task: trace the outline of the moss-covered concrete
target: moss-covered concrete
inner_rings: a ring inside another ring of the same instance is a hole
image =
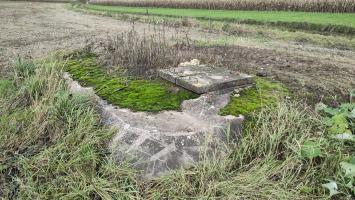
[[[241,91],[238,97],[232,94],[231,100],[228,105],[220,110],[220,114],[225,115],[240,115],[238,114],[246,115],[264,106],[270,106],[275,105],[280,97],[284,96],[288,93],[286,88],[280,83],[271,81],[263,78],[256,78],[255,82],[257,82],[255,86]]]
[[[134,111],[139,111],[158,112],[164,110],[179,110],[181,103],[185,100],[198,97],[198,95],[188,91],[174,86],[162,80],[149,80],[134,78],[126,78],[125,76],[113,75],[107,74],[97,63],[95,55],[86,55],[84,56],[76,56],[71,58],[67,63],[65,69],[71,74],[74,79],[78,81],[84,86],[89,86],[94,88],[97,95],[106,100],[110,103],[117,106],[130,109]]]

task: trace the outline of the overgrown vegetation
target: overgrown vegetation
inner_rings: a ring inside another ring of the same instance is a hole
[[[135,29],[115,35],[99,41],[93,45],[89,45],[91,50],[98,50],[100,63],[109,74],[122,73],[135,76],[142,76],[146,79],[154,79],[156,76],[156,69],[170,67],[176,67],[179,63],[189,61],[196,58],[200,60],[201,63],[213,66],[227,68],[249,74],[256,74],[258,68],[265,68],[266,71],[270,71],[269,75],[275,77],[279,81],[283,83],[289,88],[291,94],[307,99],[307,103],[314,105],[321,100],[332,105],[336,101],[344,101],[348,93],[348,82],[344,79],[337,79],[336,76],[328,78],[326,82],[322,77],[315,77],[305,83],[302,77],[293,77],[302,70],[306,71],[306,76],[311,76],[321,68],[327,73],[342,72],[337,70],[337,66],[323,62],[313,62],[313,59],[306,57],[274,52],[267,49],[263,50],[256,48],[245,47],[242,45],[234,45],[238,41],[228,40],[192,40],[190,32],[173,32],[171,37],[167,36],[169,34],[155,26],[151,26],[140,35]],[[279,73],[277,69],[271,73],[271,69],[278,67],[284,68],[286,66],[290,73]],[[232,26],[227,31],[235,30]],[[349,72],[347,77],[351,77],[352,73]],[[296,78],[297,81],[290,81]],[[282,37],[287,37],[285,33]],[[288,59],[279,59],[281,57]]]
[[[265,106],[274,106],[279,100],[281,98],[285,97],[287,93],[287,89],[280,83],[274,82],[261,78],[256,78],[256,85],[250,88],[242,90],[241,92],[236,94],[232,94],[231,100],[227,106],[221,109],[220,113],[224,115],[234,115],[236,116],[240,114],[247,115],[254,111],[259,109]]]
[[[217,1],[213,0],[168,0],[170,1],[162,0],[92,0],[89,2],[94,4],[113,5],[125,6],[148,7],[158,7],[181,8],[215,9],[236,10],[256,10],[263,11],[261,10],[296,11],[321,12],[355,12],[355,1],[351,0],[282,0],[221,0]]]
[[[334,107],[319,104],[315,110],[301,102],[275,98],[287,92],[282,85],[258,78],[256,87],[241,92],[239,97],[235,96],[230,104],[222,112],[230,114],[249,113],[245,127],[235,144],[226,144],[227,157],[208,154],[199,165],[152,180],[139,179],[139,174],[128,163],[113,161],[107,146],[116,131],[101,124],[100,109],[92,97],[70,92],[63,78],[63,72],[67,70],[84,85],[95,86],[96,92],[128,107],[154,111],[161,109],[177,108],[186,93],[151,77],[155,68],[173,66],[182,61],[182,57],[186,59],[203,57],[217,62],[236,63],[231,57],[227,57],[227,48],[215,48],[215,54],[212,48],[188,49],[183,56],[186,46],[185,42],[164,45],[165,39],[160,38],[151,40],[139,39],[132,32],[127,41],[120,36],[103,45],[106,56],[99,62],[93,54],[74,54],[66,60],[59,58],[36,61],[18,59],[14,64],[13,73],[6,78],[0,77],[0,199],[282,199],[355,199],[355,160],[354,121],[355,107],[352,94],[349,101]],[[337,87],[333,78],[327,85],[332,84]],[[249,55],[260,51],[246,51]],[[127,72],[131,77],[121,76]],[[156,99],[164,104],[155,103]],[[228,53],[239,55],[235,51]],[[303,87],[312,87],[304,83]],[[316,76],[309,76],[317,80]],[[340,90],[347,90],[341,86]]]
[[[340,136],[344,136],[349,139],[355,141],[355,137],[350,135],[355,132],[355,103],[348,103],[346,104],[342,104],[337,108],[332,108],[328,107],[323,104],[319,104],[317,105],[319,113],[320,112],[322,112],[325,117],[325,119],[324,120],[329,128],[329,132],[332,134]]]
[[[317,13],[297,12],[275,11],[238,11],[218,10],[196,9],[159,8],[134,7],[112,6],[95,5],[90,4],[82,6],[87,9],[104,12],[119,13],[162,16],[173,17],[189,17],[198,19],[235,22],[243,23],[247,24],[268,25],[293,29],[298,29],[312,31],[317,31],[321,32],[350,34],[351,35],[355,33],[355,14],[351,13]]]
[[[68,62],[65,69],[71,74],[74,79],[79,81],[84,86],[89,86],[94,87],[96,94],[109,102],[122,108],[128,108],[134,111],[143,111],[156,112],[164,110],[179,110],[182,101],[197,97],[197,95],[184,89],[178,88],[169,83],[158,80],[152,80],[138,79],[134,77],[125,79],[123,75],[110,75],[102,69],[97,62],[96,56],[90,54],[83,57],[81,56],[73,56]]]
[[[0,93],[5,95],[0,95],[0,197],[6,199],[95,199],[100,198],[131,199],[137,196],[137,185],[133,171],[123,164],[115,165],[111,160],[106,158],[107,152],[105,147],[113,132],[100,125],[97,109],[91,97],[71,94],[68,90],[62,78],[62,67],[58,62],[51,60],[37,63],[21,60],[15,65],[13,77],[7,80],[0,80]]]
[[[355,103],[349,102],[351,103],[345,103],[336,108],[332,108],[325,105],[321,103],[317,105],[316,110],[321,113],[324,117],[323,121],[328,129],[329,137],[334,139],[342,141],[350,146],[350,148],[345,150],[351,151],[351,153],[348,159],[340,163],[341,168],[345,172],[342,177],[342,182],[332,180],[331,179],[329,183],[323,184],[323,187],[327,188],[331,195],[335,195],[339,193],[338,188],[339,184],[351,191],[354,196],[355,194],[355,132]],[[315,153],[314,149],[312,152]]]
[[[303,104],[297,104],[283,101],[274,107],[263,108],[257,113],[253,114],[252,121],[246,129],[230,156],[227,160],[210,160],[195,169],[183,171],[159,181],[157,186],[153,187],[154,194],[158,193],[162,197],[174,198],[179,197],[183,199],[193,196],[199,199],[209,198],[234,199],[324,199],[331,195],[337,199],[351,199],[355,195],[348,183],[344,178],[346,172],[341,169],[341,161],[350,161],[354,146],[330,139],[325,131],[321,121]],[[328,183],[327,180],[333,180],[338,182],[338,194],[330,193],[321,185]]]
[[[337,199],[354,199],[353,183],[353,155],[355,151],[353,143],[334,139],[312,109],[301,103],[282,101],[273,107],[264,107],[251,116],[252,123],[246,126],[244,131],[237,143],[229,146],[230,156],[226,159],[219,157],[208,157],[199,165],[191,169],[181,170],[170,175],[153,180],[137,180],[137,173],[124,163],[113,163],[105,145],[111,138],[113,132],[100,124],[98,111],[93,100],[88,96],[83,96],[69,92],[62,78],[61,62],[51,60],[35,63],[22,60],[16,64],[14,77],[0,81],[0,93],[5,95],[0,95],[0,153],[0,195],[6,199],[188,199],[192,198],[201,199],[304,199],[327,198],[330,194]],[[331,180],[337,183],[337,191],[329,194],[329,185],[321,186]]]

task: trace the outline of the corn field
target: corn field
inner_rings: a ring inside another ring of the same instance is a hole
[[[234,10],[247,10],[288,11],[295,11],[318,12],[355,12],[355,0],[90,0],[90,3],[94,4],[111,5],[127,6],[148,7],[160,7],[183,8],[223,9]]]

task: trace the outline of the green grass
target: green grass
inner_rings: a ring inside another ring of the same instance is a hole
[[[155,8],[133,7],[110,6],[93,5],[84,5],[85,9],[106,12],[119,13],[142,14],[146,15],[147,14],[152,15],[176,17],[190,17],[200,19],[204,19],[228,21],[235,21],[243,23],[258,24],[267,24],[281,26],[285,26],[291,28],[296,28],[321,31],[330,31],[348,33],[355,33],[355,14],[351,13],[322,13],[300,12],[274,11],[240,11],[218,10],[194,9]]]
[[[106,158],[107,152],[106,145],[114,132],[107,128],[100,125],[99,115],[94,102],[90,96],[72,95],[62,79],[62,65],[54,60],[49,60],[42,62],[18,61],[14,70],[15,72],[11,78],[5,80],[0,78],[0,94],[8,94],[0,96],[0,197],[6,199],[93,199],[110,197],[116,199],[133,199],[136,195],[134,171],[124,165],[115,165],[112,160]]]
[[[253,87],[248,89],[242,90],[239,97],[236,97],[232,95],[231,100],[228,105],[221,109],[220,113],[223,115],[237,115],[241,114],[243,115],[247,115],[265,106],[274,106],[279,100],[279,99],[287,94],[287,89],[280,83],[274,82],[261,78],[256,78],[256,85]]]
[[[124,78],[121,76],[115,76],[107,74],[96,62],[96,56],[90,56],[78,59],[74,58],[67,62],[66,69],[72,76],[76,80],[77,80],[85,86],[89,86],[94,87],[96,94],[109,102],[122,108],[128,108],[134,111],[141,111],[158,112],[164,110],[179,110],[181,103],[185,100],[198,97],[198,95],[188,91],[174,86],[166,82],[158,80],[150,80],[130,78]]]
[[[92,97],[70,92],[62,77],[62,61],[50,60],[45,62],[18,62],[13,75],[7,80],[0,78],[0,94],[9,94],[0,96],[0,190],[1,198],[8,199],[281,199],[328,199],[329,193],[320,185],[334,179],[337,183],[339,193],[333,199],[353,199],[355,193],[348,189],[348,182],[339,164],[341,162],[350,163],[351,153],[355,152],[354,145],[327,138],[326,128],[315,114],[304,104],[281,101],[273,107],[263,108],[253,115],[236,144],[229,144],[227,151],[228,157],[224,158],[218,155],[205,157],[202,163],[189,169],[181,170],[154,180],[139,179],[137,172],[124,162],[113,162],[106,145],[112,139],[114,131],[101,124],[98,110]],[[317,144],[317,157],[307,158],[302,156],[304,144]]]
[[[165,197],[173,199],[177,198],[186,199],[193,197],[197,199],[212,199],[216,198],[225,199],[325,199],[329,196],[326,190],[322,188],[321,184],[326,183],[327,179],[342,180],[342,173],[339,167],[340,160],[348,160],[350,156],[340,153],[343,146],[342,142],[326,140],[327,135],[320,121],[301,104],[281,101],[273,107],[263,108],[257,113],[253,114],[243,133],[239,142],[234,146],[229,146],[231,153],[228,159],[212,158],[207,158],[205,162],[195,168],[181,171],[157,181],[158,184],[148,190],[152,196],[156,194],[160,198]],[[311,143],[317,145],[319,151],[317,156],[312,158],[304,157],[303,152],[308,150],[303,147]],[[335,196],[339,199],[346,199],[346,194],[352,193],[343,184],[348,182],[344,180],[337,183],[345,193]],[[348,143],[347,147],[352,146]]]

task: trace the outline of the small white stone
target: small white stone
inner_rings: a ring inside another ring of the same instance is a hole
[[[200,65],[200,61],[198,59],[194,59],[189,62],[184,62],[179,64],[178,66],[180,67],[195,66],[199,66]]]
[[[210,76],[210,78],[218,80],[223,79],[223,76]]]
[[[236,119],[236,117],[232,115],[228,115],[223,117],[225,118],[225,119],[230,121]]]
[[[244,119],[246,118],[242,115],[239,115],[237,118],[242,121],[246,120]]]
[[[191,65],[197,66],[200,65],[200,61],[198,59],[194,59],[190,61]]]
[[[240,91],[240,89],[238,88],[236,89],[234,89],[235,94],[236,93],[239,93]]]

